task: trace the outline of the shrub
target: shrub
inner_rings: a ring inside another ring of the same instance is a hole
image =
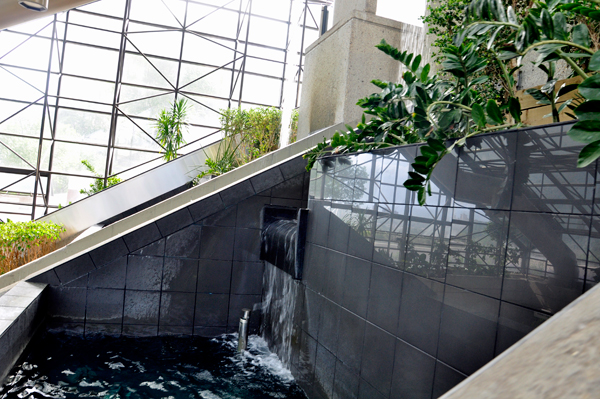
[[[92,195],[105,189],[121,182],[121,179],[116,176],[108,178],[106,187],[104,187],[104,179],[101,175],[96,172],[94,168],[89,161],[85,160],[80,161],[91,173],[97,177],[94,182],[90,184],[90,190],[81,189],[80,194]],[[59,209],[62,208],[59,204]]]
[[[59,239],[60,233],[65,231],[65,227],[49,222],[39,222],[35,221],[23,222],[13,222],[9,219],[6,223],[0,223],[0,274],[5,273],[34,260],[51,252],[56,248],[56,243]]]
[[[188,129],[187,115],[187,111],[189,107],[186,99],[182,99],[174,104],[171,110],[162,110],[155,125],[157,131],[156,136],[157,141],[162,145],[165,151],[163,157],[167,162],[177,158],[177,151],[185,141],[183,137],[184,130]]]

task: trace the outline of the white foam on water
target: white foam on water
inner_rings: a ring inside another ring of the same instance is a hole
[[[135,366],[136,366],[137,370],[141,373],[145,373],[146,371],[145,367],[142,365],[140,361],[134,361],[130,362]]]
[[[67,376],[69,375],[73,375],[76,374],[68,369],[66,370],[61,371],[61,373],[67,375]]]
[[[119,362],[105,362],[109,367],[109,368],[114,370],[118,370],[125,367],[125,366],[123,363]]]
[[[215,394],[208,390],[205,390],[200,392],[200,396],[204,399],[221,399],[221,397]]]
[[[205,380],[203,381],[213,382],[214,380],[213,376],[212,375],[208,370],[203,370],[205,371],[199,372],[194,374],[194,377],[199,380]]]
[[[104,386],[104,384],[100,381],[96,381],[92,383],[88,383],[85,379],[79,382],[79,386],[84,387],[98,387],[103,388]]]
[[[164,388],[164,383],[158,383],[151,381],[147,381],[149,382],[143,382],[139,385],[142,386],[148,386],[149,388],[166,392],[168,391]]]

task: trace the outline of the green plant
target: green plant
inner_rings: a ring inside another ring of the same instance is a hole
[[[246,110],[238,109],[221,110],[221,126],[224,136],[218,146],[217,153],[214,157],[207,156],[203,170],[193,181],[193,185],[199,184],[200,179],[208,175],[218,176],[260,157],[278,148],[281,125],[281,110],[274,108],[257,108]]]
[[[407,189],[417,192],[419,203],[424,205],[427,193],[431,195],[431,176],[434,169],[445,155],[474,135],[521,124],[519,100],[514,97],[515,90],[513,70],[509,71],[507,61],[521,58],[534,49],[540,54],[535,64],[546,69],[549,76],[549,85],[539,92],[530,92],[551,105],[556,120],[561,109],[556,109],[556,101],[566,90],[554,93],[552,62],[562,58],[584,81],[577,86],[579,92],[572,104],[564,105],[574,110],[579,120],[568,132],[573,139],[587,144],[580,153],[577,165],[584,168],[600,156],[600,75],[593,74],[600,69],[600,54],[593,49],[587,25],[581,22],[570,28],[563,10],[600,17],[599,0],[586,9],[570,4],[561,4],[561,0],[536,1],[520,21],[511,5],[505,9],[501,0],[474,0],[466,9],[465,28],[457,31],[452,44],[443,49],[442,77],[429,76],[430,66],[419,67],[421,57],[401,52],[382,41],[378,48],[402,63],[410,70],[403,75],[404,85],[374,80],[372,82],[384,90],[358,102],[373,119],[366,123],[364,117],[355,130],[349,126],[346,133],[336,132],[330,142],[325,141],[305,155],[308,160],[307,170],[311,169],[317,157],[325,154],[363,151],[403,144],[426,141],[412,165],[413,170],[404,184]],[[507,101],[499,106],[494,99],[482,97],[476,88],[487,81],[487,76],[478,76],[488,63],[478,53],[482,46],[489,50],[500,70],[508,92]],[[445,140],[451,138],[456,139],[446,148]],[[506,120],[509,114],[513,121]]]
[[[186,99],[182,99],[172,104],[172,109],[166,110],[162,110],[155,124],[156,130],[156,139],[164,149],[164,153],[163,157],[167,162],[176,159],[178,150],[185,142],[183,135],[188,128],[187,113],[189,107]]]
[[[0,274],[5,273],[42,256],[54,250],[56,243],[60,238],[60,233],[65,231],[65,227],[49,222],[40,222],[36,221],[22,222],[12,222],[9,218],[6,223],[0,223]]]
[[[110,177],[107,178],[106,186],[104,186],[104,179],[101,175],[96,172],[94,168],[89,161],[85,160],[80,161],[86,168],[91,173],[96,176],[96,178],[93,183],[90,184],[90,190],[81,189],[80,194],[92,195],[105,189],[121,182],[121,179],[116,176]]]
[[[299,114],[297,109],[293,109],[291,114],[291,118],[289,128],[289,132],[290,132],[288,141],[288,145],[293,143],[297,141],[297,137],[298,123]]]

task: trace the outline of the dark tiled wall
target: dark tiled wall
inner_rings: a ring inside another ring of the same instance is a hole
[[[263,263],[259,261],[260,245],[260,211],[265,204],[305,207],[308,194],[309,175],[304,170],[306,163],[302,158],[297,158],[178,211],[38,276],[31,281],[49,283],[50,307],[48,311],[51,327],[87,334],[135,335],[179,334],[213,336],[237,330],[241,309],[261,302]],[[251,319],[251,332],[257,332],[260,322],[258,314]]]
[[[595,284],[600,274],[600,227],[596,164],[581,169],[575,168],[577,155],[582,146],[567,137],[568,123],[534,129],[491,134],[469,140],[469,145],[446,157],[435,171],[431,196],[424,207],[416,205],[415,195],[402,186],[419,146],[409,146],[374,153],[325,158],[312,170],[309,207],[311,211],[304,275],[302,305],[291,368],[311,397],[345,398],[436,398],[492,359]]]

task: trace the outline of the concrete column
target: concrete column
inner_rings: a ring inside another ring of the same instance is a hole
[[[336,0],[334,6],[334,22],[333,20],[334,27],[338,22],[345,21],[352,17],[354,11],[362,11],[370,13],[375,14],[377,9],[377,0]]]
[[[383,39],[395,47],[412,52],[420,53],[423,45],[423,29],[375,15],[377,1],[373,0],[336,0],[335,17],[338,21],[333,28],[306,49],[305,65],[299,115],[298,139],[305,137],[312,132],[341,122],[352,124],[361,118],[363,110],[355,104],[360,99],[381,90],[369,82],[375,79],[387,81],[399,81],[400,64],[374,47]],[[374,12],[359,11],[355,9],[344,19],[338,14],[359,6],[363,6]]]

